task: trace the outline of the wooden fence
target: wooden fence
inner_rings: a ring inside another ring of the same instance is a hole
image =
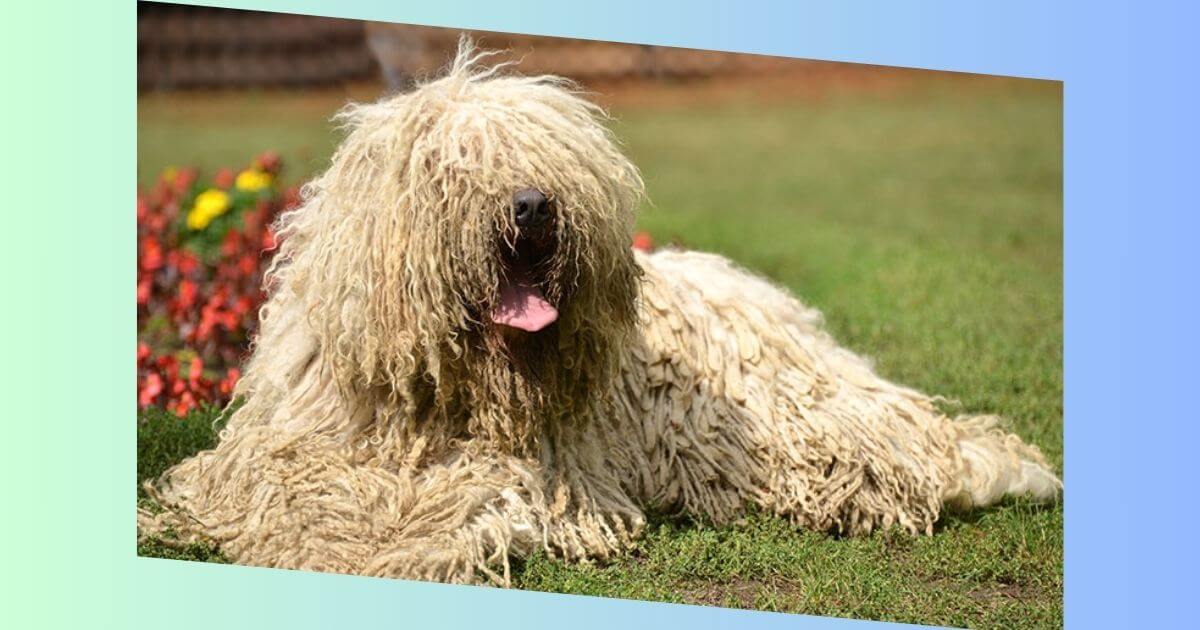
[[[375,78],[380,75],[393,89],[434,73],[451,59],[461,30],[305,16],[142,2],[138,7],[138,89],[219,88],[322,85]],[[585,82],[604,80],[682,78],[732,74],[776,72],[805,63],[787,59],[696,50],[484,32],[471,33],[485,47],[504,51],[500,58],[519,62],[519,69],[526,74],[554,73]]]
[[[359,21],[283,14],[148,3],[138,3],[138,89],[160,89],[271,86],[303,86],[328,84],[375,77],[376,67],[365,41],[363,24]]]
[[[608,80],[686,78],[718,75],[779,72],[805,62],[782,58],[655,46],[486,32],[468,31],[481,47],[502,51],[496,59],[517,62],[521,71],[527,74],[550,73],[569,77],[584,82]],[[462,31],[429,27],[369,22],[366,26],[367,39],[389,83],[394,85],[434,72],[451,58]]]

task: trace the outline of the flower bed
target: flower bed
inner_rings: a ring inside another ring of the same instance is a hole
[[[164,407],[181,416],[201,405],[224,406],[229,400],[257,320],[257,312],[263,298],[261,282],[275,245],[270,226],[276,215],[298,203],[297,189],[279,187],[280,160],[274,153],[264,153],[239,173],[223,168],[205,183],[193,169],[168,169],[152,187],[137,190],[138,267],[137,272],[137,393],[139,410],[152,406]]]

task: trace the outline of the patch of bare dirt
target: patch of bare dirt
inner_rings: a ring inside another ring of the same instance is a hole
[[[765,595],[772,599],[783,601],[792,601],[798,598],[804,591],[799,581],[778,577],[773,577],[765,580],[753,580],[737,578],[732,580],[717,582],[685,589],[681,595],[683,600],[688,603],[711,606],[728,607],[743,609],[759,609],[760,595]]]
[[[1005,599],[1018,600],[1025,600],[1033,597],[1022,586],[1015,584],[1003,584],[1001,585],[991,586],[974,589],[967,592],[968,597],[977,601],[987,603]]]

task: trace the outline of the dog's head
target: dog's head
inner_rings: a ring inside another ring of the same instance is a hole
[[[578,95],[567,81],[552,77],[522,77],[479,66],[481,56],[464,43],[447,75],[372,104],[348,106],[339,116],[348,131],[328,170],[306,188],[307,202],[280,222],[283,240],[277,292],[289,292],[306,305],[309,320],[338,379],[346,387],[383,389],[409,404],[457,405],[475,414],[481,408],[546,410],[582,404],[613,372],[616,345],[633,324],[639,272],[630,248],[635,211],[642,195],[642,180],[603,124],[604,112]]]

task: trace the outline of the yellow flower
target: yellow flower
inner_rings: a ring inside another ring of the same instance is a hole
[[[255,169],[247,169],[238,174],[235,183],[236,188],[243,191],[254,192],[270,186],[272,182],[272,176],[268,173]]]
[[[202,230],[210,224],[212,220],[229,210],[230,204],[229,194],[219,189],[208,189],[197,196],[193,207],[187,216],[186,221],[188,227],[193,230]]]

